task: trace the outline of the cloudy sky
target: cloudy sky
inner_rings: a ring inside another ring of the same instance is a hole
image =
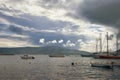
[[[40,46],[40,47],[49,45],[56,46],[60,46],[69,48],[82,50],[87,51],[94,51],[95,43],[96,38],[98,38],[100,32],[101,34],[102,32],[103,38],[106,32],[109,32],[109,35],[114,34],[119,34],[120,28],[120,0],[0,0],[0,47],[19,47],[36,46],[34,47]]]

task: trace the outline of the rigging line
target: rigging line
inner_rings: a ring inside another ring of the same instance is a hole
[[[104,50],[106,47],[106,42],[105,44],[106,37],[103,38],[103,44],[102,42],[103,46],[103,51],[106,51]]]
[[[114,50],[116,47],[116,42],[114,42],[112,47],[110,47]]]

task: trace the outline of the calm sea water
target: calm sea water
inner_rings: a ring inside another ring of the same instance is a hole
[[[109,69],[99,68],[92,67],[90,66],[90,62],[97,62],[95,61],[102,62],[107,62],[112,61],[110,60],[102,60],[90,58],[85,58],[78,56],[73,55],[64,57],[65,58],[51,58],[47,56],[49,55],[32,55],[36,57],[35,58],[34,60],[23,60],[19,57],[22,55],[17,55],[13,56],[0,56],[0,80],[120,80],[120,67],[114,67],[114,69],[113,70]],[[71,62],[75,62],[78,64],[74,66],[71,66]],[[120,60],[112,60],[113,61],[119,62]]]

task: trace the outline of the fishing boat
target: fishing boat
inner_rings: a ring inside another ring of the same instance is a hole
[[[21,56],[21,59],[35,59],[35,57],[33,56],[23,55],[25,56]]]

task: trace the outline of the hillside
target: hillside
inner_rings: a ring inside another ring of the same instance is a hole
[[[0,48],[0,54],[63,54],[67,55],[72,54],[83,54],[87,53],[88,55],[88,52],[76,50],[69,49],[61,47],[53,46],[48,46],[44,47],[27,47],[13,48]]]

